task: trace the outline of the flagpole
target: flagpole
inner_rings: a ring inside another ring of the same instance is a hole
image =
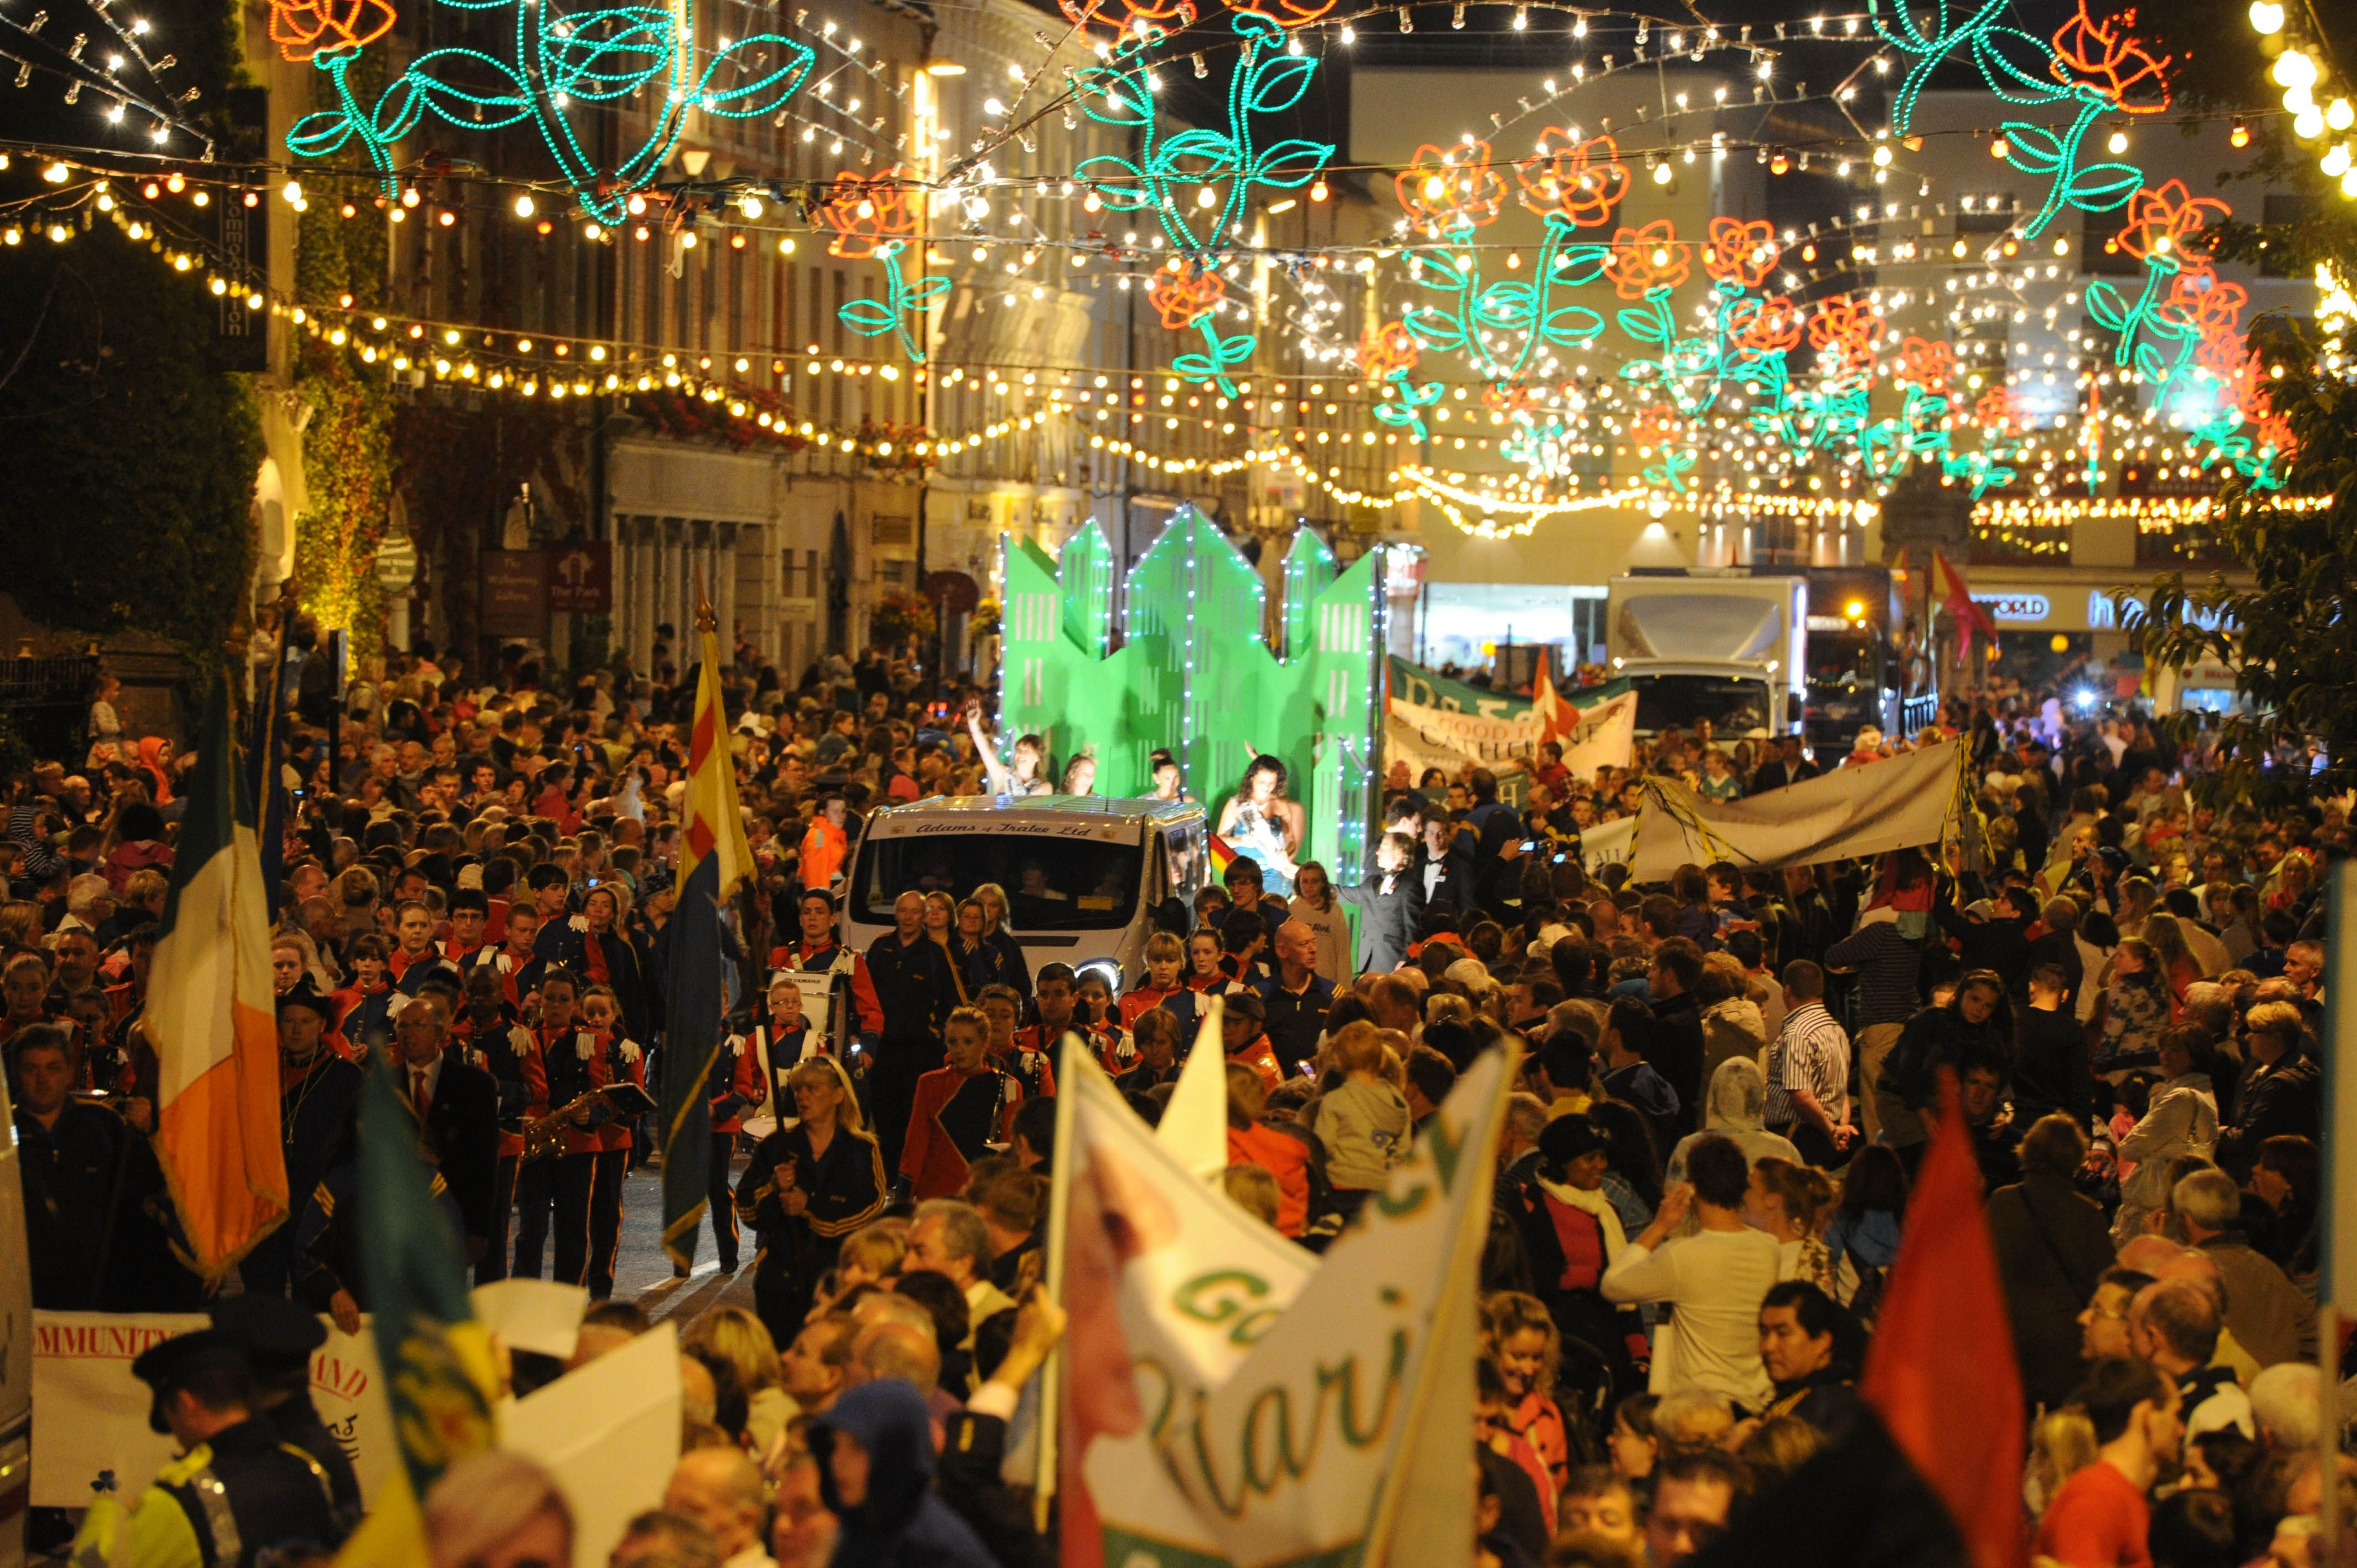
[[[1441,1378],[1459,1376],[1471,1382],[1476,1369],[1470,1361],[1457,1369],[1441,1365],[1446,1342],[1441,1330],[1452,1315],[1474,1311],[1474,1291],[1448,1288],[1458,1282],[1478,1283],[1480,1260],[1487,1240],[1489,1203],[1480,1204],[1483,1224],[1465,1224],[1458,1232],[1439,1305],[1431,1320],[1424,1361],[1405,1409],[1394,1456],[1403,1453],[1423,1425]],[[1469,1145],[1461,1156],[1462,1168],[1478,1172],[1492,1169],[1497,1143],[1502,1129],[1501,1105],[1517,1080],[1523,1052],[1511,1035],[1498,1048],[1505,1052],[1505,1064],[1491,1103],[1482,1111],[1482,1125],[1488,1130],[1477,1147]],[[1416,1483],[1414,1477],[1394,1474],[1387,1478],[1361,1548],[1361,1560],[1374,1568],[1410,1568],[1393,1560],[1394,1540],[1405,1488]]]
[[[2326,886],[2328,917],[2320,1127],[2323,1176],[2319,1223],[2318,1347],[2319,1382],[2318,1451],[2320,1467],[2319,1562],[2338,1564],[2342,1528],[2337,1483],[2342,1419],[2340,1374],[2341,1316],[2357,1291],[2346,1288],[2357,1269],[2357,1241],[2348,1234],[2357,1206],[2343,1183],[2357,1179],[2357,1073],[2346,1070],[2345,1054],[2357,1040],[2357,931],[2352,931],[2352,913],[2357,910],[2357,861],[2343,860],[2328,868]]]
[[[1049,1299],[1062,1308],[1066,1241],[1069,1230],[1073,1154],[1071,1141],[1077,1112],[1075,1053],[1086,1048],[1078,1035],[1068,1030],[1062,1038],[1055,1125],[1044,1287]],[[1063,1348],[1060,1342],[1051,1351],[1039,1374],[1040,1397],[1038,1414],[1033,1510],[1035,1529],[1044,1533],[1056,1488]]]

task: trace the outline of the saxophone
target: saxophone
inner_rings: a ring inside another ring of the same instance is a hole
[[[565,1105],[545,1115],[527,1122],[522,1130],[525,1147],[519,1163],[523,1165],[562,1154],[562,1137],[573,1117],[604,1096],[603,1087],[586,1091]]]

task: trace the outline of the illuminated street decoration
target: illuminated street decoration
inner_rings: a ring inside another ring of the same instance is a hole
[[[735,120],[776,113],[797,91],[816,58],[809,47],[779,34],[762,33],[737,39],[696,62],[693,0],[678,0],[677,7],[641,5],[569,12],[536,0],[498,0],[492,5],[450,0],[467,10],[511,9],[515,40],[511,59],[465,47],[438,48],[416,58],[368,108],[359,102],[349,78],[363,40],[383,31],[365,9],[334,13],[350,40],[317,12],[290,12],[284,33],[274,13],[274,37],[282,37],[282,49],[309,48],[312,63],[329,76],[337,106],[304,116],[288,131],[287,146],[300,157],[326,158],[356,143],[378,173],[387,197],[398,194],[393,147],[430,115],[452,125],[490,133],[529,123],[535,128],[586,213],[602,224],[620,222],[630,197],[654,181],[677,141],[689,109]],[[645,136],[611,168],[599,164],[576,134],[572,111],[628,102],[644,90],[662,94]]]
[[[838,174],[818,219],[836,232],[828,248],[831,255],[877,259],[884,263],[887,293],[884,300],[853,299],[838,307],[837,317],[855,333],[869,338],[891,333],[912,361],[924,362],[924,317],[931,303],[948,293],[951,284],[947,278],[921,278],[912,282],[902,274],[901,258],[920,226],[920,212],[909,204],[902,172],[895,167],[867,180],[847,171]]]
[[[389,33],[398,17],[394,9],[386,0],[271,0],[267,27],[270,40],[278,46],[282,58],[294,64],[313,61],[321,52],[336,49],[358,50]]]
[[[2121,251],[2139,260],[2144,265],[2143,289],[2132,304],[2124,301],[2119,290],[2106,280],[2091,280],[2084,294],[2089,316],[2119,337],[2114,363],[2124,366],[2133,362],[2146,376],[2165,380],[2166,365],[2154,345],[2138,341],[2140,330],[2169,338],[2181,337],[2181,331],[2155,311],[2169,295],[2182,267],[2190,264],[2206,273],[2209,245],[2201,233],[2229,214],[2227,203],[2214,199],[2191,197],[2184,182],[2173,178],[2157,189],[2142,190],[2129,205],[2128,219],[2116,242]]]
[[[1480,377],[1502,387],[1524,378],[1542,347],[1569,349],[1594,344],[1604,329],[1603,317],[1587,306],[1555,303],[1555,294],[1598,280],[1615,253],[1611,247],[1577,240],[1578,230],[1608,223],[1629,188],[1629,173],[1609,136],[1582,142],[1552,126],[1540,138],[1538,154],[1514,165],[1520,201],[1544,220],[1544,236],[1531,278],[1482,282],[1478,253],[1462,246],[1474,229],[1495,220],[1501,209],[1504,183],[1491,167],[1490,147],[1478,142],[1427,161],[1436,149],[1420,148],[1415,167],[1399,177],[1394,186],[1411,228],[1432,238],[1405,251],[1410,279],[1444,303],[1411,305],[1402,317],[1408,333],[1421,347],[1458,352]]]
[[[1333,145],[1290,137],[1260,145],[1254,129],[1256,120],[1287,111],[1302,99],[1318,67],[1315,59],[1284,53],[1281,24],[1257,11],[1238,11],[1231,22],[1243,45],[1226,92],[1226,129],[1203,127],[1165,134],[1146,56],[1166,36],[1154,26],[1132,30],[1113,50],[1115,64],[1075,71],[1072,84],[1082,111],[1097,124],[1137,131],[1139,145],[1135,159],[1107,153],[1083,160],[1075,171],[1104,204],[1123,212],[1151,209],[1171,244],[1184,256],[1209,259],[1234,234],[1255,187],[1290,191],[1310,184],[1334,152]]]
[[[1900,137],[1910,134],[1917,100],[1940,64],[1959,52],[1969,55],[1996,97],[2024,108],[2068,108],[2072,120],[2061,131],[2018,120],[2002,124],[2001,156],[2015,167],[2050,181],[2048,197],[2019,230],[2025,240],[2037,238],[2066,206],[2098,212],[2125,206],[2145,180],[2140,169],[2121,162],[2080,163],[2083,143],[2098,118],[2106,113],[2153,114],[2166,111],[2170,99],[2163,71],[2170,57],[2157,58],[2126,30],[2135,21],[2132,8],[2100,23],[2089,16],[2085,0],[2049,42],[1997,21],[2013,8],[2010,0],[1942,0],[1921,14],[1907,4],[1868,0],[1878,34],[1912,61],[1892,102],[1891,127]]]
[[[1388,400],[1378,403],[1372,412],[1380,423],[1411,432],[1419,442],[1430,437],[1421,412],[1439,401],[1443,390],[1437,381],[1417,386],[1409,379],[1420,358],[1418,347],[1404,322],[1394,322],[1363,336],[1355,356],[1361,374],[1384,390]]]
[[[1714,287],[1702,313],[1710,325],[1701,333],[1680,337],[1670,308],[1671,293],[1690,275],[1688,252],[1667,220],[1617,232],[1606,271],[1622,297],[1641,299],[1641,306],[1619,310],[1617,323],[1631,338],[1657,346],[1658,356],[1627,361],[1619,373],[1634,386],[1667,397],[1684,429],[1696,430],[1732,384],[1777,404],[1790,385],[1782,356],[1799,339],[1799,316],[1788,296],[1760,297],[1749,292],[1763,285],[1782,253],[1770,223],[1722,217],[1711,219],[1700,261]],[[1688,487],[1684,478],[1699,461],[1692,450],[1657,464],[1665,487],[1682,494]]]
[[[1236,396],[1236,387],[1227,373],[1227,366],[1248,362],[1257,344],[1250,333],[1223,337],[1217,329],[1216,317],[1226,290],[1221,274],[1199,263],[1176,258],[1157,272],[1148,295],[1165,327],[1178,332],[1191,328],[1202,336],[1204,352],[1175,355],[1171,368],[1190,383],[1215,382],[1224,396]]]

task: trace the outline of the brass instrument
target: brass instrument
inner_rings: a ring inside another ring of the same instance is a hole
[[[562,1153],[561,1138],[575,1116],[601,1099],[614,1110],[618,1120],[653,1112],[656,1102],[637,1084],[625,1081],[592,1089],[544,1116],[527,1121],[522,1132],[526,1144],[519,1165],[554,1157]]]
[[[542,1117],[527,1121],[522,1132],[526,1144],[519,1164],[530,1164],[562,1154],[562,1135],[568,1128],[572,1118],[606,1095],[605,1088],[587,1090],[564,1106]]]

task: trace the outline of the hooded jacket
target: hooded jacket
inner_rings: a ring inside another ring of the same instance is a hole
[[[913,1384],[902,1380],[886,1380],[854,1387],[813,1423],[813,1451],[818,1455],[821,1498],[841,1522],[832,1562],[833,1568],[997,1568],[982,1541],[931,1488],[932,1443],[927,1401]],[[837,1431],[855,1439],[868,1456],[868,1485],[864,1502],[846,1507],[836,1488],[831,1456]]]
[[[1693,1145],[1701,1135],[1722,1135],[1737,1144],[1749,1164],[1770,1155],[1798,1165],[1806,1163],[1790,1140],[1764,1129],[1766,1083],[1759,1065],[1749,1058],[1738,1057],[1723,1061],[1712,1076],[1706,1101],[1704,1133],[1682,1139],[1673,1151],[1665,1171],[1665,1180],[1674,1183],[1686,1179],[1686,1159]]]
[[[1717,1069],[1729,1059],[1744,1057],[1756,1062],[1768,1045],[1769,1036],[1764,1016],[1758,1003],[1747,995],[1724,999],[1705,1009],[1701,1015],[1706,1082],[1715,1084]]]

